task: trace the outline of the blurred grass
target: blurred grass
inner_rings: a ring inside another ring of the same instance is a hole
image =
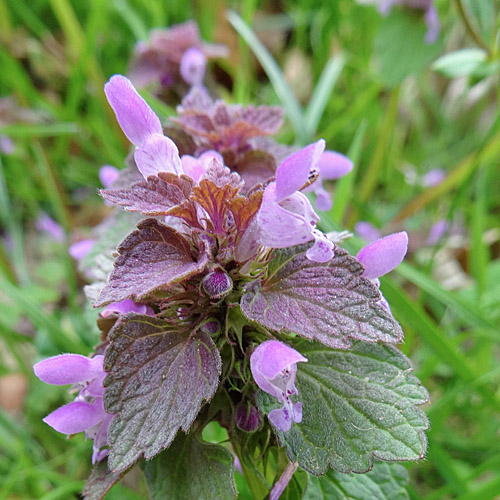
[[[66,252],[71,236],[98,222],[103,205],[96,195],[98,168],[105,163],[121,167],[128,147],[105,101],[101,86],[111,74],[126,71],[132,47],[152,29],[195,17],[205,38],[227,43],[238,57],[221,63],[234,85],[221,91],[235,101],[284,105],[288,118],[281,137],[299,145],[323,136],[329,148],[351,155],[356,168],[335,186],[333,211],[321,217],[326,230],[352,229],[359,219],[369,220],[385,233],[405,229],[409,231],[412,253],[398,269],[382,281],[382,289],[405,330],[406,340],[401,349],[414,361],[417,374],[431,393],[428,459],[410,465],[412,500],[493,499],[500,497],[499,369],[500,345],[500,208],[498,75],[450,81],[432,72],[427,51],[411,75],[397,73],[408,66],[394,64],[389,81],[380,47],[386,47],[397,30],[386,30],[402,13],[383,20],[374,8],[361,6],[350,0],[326,3],[315,0],[286,1],[280,4],[255,0],[236,2],[171,1],[107,0],[0,0],[0,96],[13,96],[20,106],[40,112],[40,123],[0,123],[0,134],[10,135],[16,146],[14,155],[0,157],[0,298],[0,379],[19,373],[28,383],[28,390],[17,410],[0,412],[0,499],[75,499],[89,471],[91,444],[79,436],[69,441],[48,427],[40,419],[68,399],[65,389],[45,386],[33,377],[30,366],[38,359],[63,352],[88,352],[97,341],[95,315],[82,298],[82,282]],[[437,1],[443,29],[435,57],[458,48],[474,46],[474,40],[466,36],[460,13],[450,1]],[[498,7],[490,0],[463,3],[472,24],[494,42],[494,29],[498,28]],[[56,244],[34,230],[34,221],[43,209],[67,229],[68,241]],[[436,247],[424,245],[431,224],[445,217],[459,226],[459,236],[446,235]],[[406,180],[438,167],[447,173],[445,181],[431,189]],[[110,492],[109,499],[144,498],[144,485],[127,483]],[[293,79],[292,50],[311,68]],[[456,264],[450,272],[462,281],[450,290],[442,274],[449,263]],[[418,15],[411,15],[404,26],[415,26],[414,40],[425,30]],[[173,111],[149,95],[144,96],[163,118]],[[297,90],[302,82],[311,84],[307,96],[298,98]],[[347,244],[353,253],[363,245],[356,238]],[[223,16],[231,8],[228,22]]]

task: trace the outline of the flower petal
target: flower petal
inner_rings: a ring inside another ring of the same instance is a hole
[[[156,115],[141,96],[137,92],[131,82],[125,77],[121,75],[113,75],[105,85],[104,90],[107,98],[125,135],[126,135],[130,142],[139,147],[150,134],[163,134],[161,122]]]
[[[299,362],[307,362],[308,360],[297,351],[291,347],[284,343],[276,340],[269,340],[260,344],[251,356],[251,369],[253,377],[259,386],[263,377],[270,380],[274,379],[277,375],[285,369],[290,368],[295,364]]]
[[[372,224],[368,222],[364,221],[359,221],[354,228],[354,232],[367,242],[370,243],[381,238],[382,238],[382,233]]]
[[[119,175],[119,171],[116,167],[108,165],[103,165],[99,170],[99,178],[103,187],[107,189],[111,187],[114,182],[118,179]]]
[[[294,153],[285,159],[278,168],[276,175],[276,201],[280,201],[302,188],[307,181],[310,171],[317,166],[325,147],[325,141],[321,138],[320,140]]]
[[[131,312],[133,312],[138,314],[149,315],[155,314],[151,307],[147,306],[148,305],[133,302],[131,299],[126,299],[119,302],[115,302],[110,304],[101,312],[101,316],[105,318],[110,316],[113,314],[125,314]]]
[[[353,167],[353,162],[347,157],[337,152],[328,150],[322,154],[318,164],[320,175],[323,180],[333,180],[342,177],[351,171]]]
[[[141,147],[137,148],[134,157],[138,168],[145,179],[152,175],[156,175],[160,172],[170,172],[178,175],[182,174],[182,166],[177,147],[171,139],[161,134],[152,134],[144,142]]]
[[[182,77],[186,83],[192,86],[195,85],[200,85],[203,81],[206,69],[207,59],[204,53],[198,47],[192,47],[187,49],[182,56],[179,69]]]
[[[261,244],[273,248],[283,248],[311,241],[314,237],[312,233],[314,227],[314,223],[319,219],[316,215],[307,197],[300,192],[296,192],[283,203],[285,207],[281,206],[275,199],[274,192],[276,184],[272,183],[265,190],[261,207],[257,215],[257,220],[259,228],[259,232],[258,239]]]
[[[91,250],[95,242],[91,239],[85,239],[73,244],[69,248],[69,253],[74,259],[79,260],[83,259]]]
[[[66,434],[73,434],[84,431],[98,424],[105,416],[102,409],[102,405],[93,405],[85,402],[75,401],[59,408],[43,419],[43,421],[52,427],[57,431]]]
[[[386,274],[391,271],[401,263],[407,251],[408,243],[408,234],[404,231],[389,235],[366,246],[358,253],[357,258],[364,266],[365,270],[362,276],[368,279],[374,279]]]
[[[327,262],[333,258],[334,252],[334,243],[328,239],[326,235],[315,229],[312,233],[315,239],[315,244],[306,251],[306,256],[309,260],[317,262]]]
[[[36,376],[41,380],[46,383],[54,385],[64,385],[82,382],[93,379],[102,372],[102,356],[97,356],[93,359],[77,354],[62,354],[41,361],[35,364],[33,368]]]
[[[292,424],[292,420],[290,415],[286,408],[282,408],[280,409],[276,409],[271,411],[268,415],[269,420],[273,425],[281,430],[281,431],[286,432],[290,430]]]

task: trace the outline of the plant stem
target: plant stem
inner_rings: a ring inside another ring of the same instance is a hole
[[[456,0],[457,7],[460,15],[464,23],[467,30],[478,46],[485,50],[490,57],[491,51],[488,45],[484,41],[480,35],[479,35],[470,21],[465,10],[462,0]]]

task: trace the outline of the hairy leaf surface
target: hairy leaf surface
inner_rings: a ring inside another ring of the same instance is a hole
[[[109,464],[113,470],[124,470],[142,456],[146,459],[150,459],[171,444],[179,428],[187,432],[197,415],[204,400],[209,400],[214,394],[218,384],[221,367],[220,355],[209,335],[199,332],[194,335],[168,322],[153,317],[130,314],[120,319],[110,333],[111,342],[106,351],[104,369],[109,373],[104,382],[105,387],[104,403],[106,410],[117,415],[112,421],[109,432],[110,453]]]
[[[280,443],[286,446],[290,461],[298,461],[300,466],[312,474],[319,475],[325,473],[329,466],[343,473],[351,472],[364,473],[372,467],[374,458],[387,461],[419,460],[424,456],[426,449],[426,439],[424,431],[429,426],[424,412],[415,406],[428,402],[428,394],[417,378],[411,375],[412,368],[408,359],[393,346],[356,342],[349,351],[330,349],[318,343],[300,342],[297,348],[309,361],[298,366],[296,383],[303,408],[303,420],[285,433],[275,429]],[[259,392],[259,407],[267,413],[278,406],[275,399],[265,393]]]
[[[273,260],[269,267],[269,277],[260,285],[254,285],[242,296],[240,304],[243,312],[248,318],[271,330],[295,333],[308,339],[317,340],[328,346],[336,348],[350,348],[353,339],[374,342],[380,341],[392,343],[401,341],[403,336],[401,328],[389,311],[380,304],[380,292],[369,280],[362,278],[363,268],[361,264],[344,250],[337,246],[334,257],[328,262],[324,263],[313,262],[305,257],[306,245],[292,248],[275,251]]]
[[[189,197],[194,182],[187,176],[178,176],[174,174],[166,172],[161,172],[156,176],[149,176],[147,180],[134,183],[132,186],[121,189],[113,189],[101,190],[100,193],[107,201],[124,207],[127,211],[140,212],[146,215],[166,215],[170,208],[180,204]]]
[[[323,477],[310,476],[308,486],[303,497],[304,500],[410,500],[406,487],[409,481],[408,471],[402,465],[386,463],[376,463],[371,471],[365,474],[343,474],[330,469]]]
[[[137,230],[133,232],[119,245],[118,250],[119,255],[114,263],[114,269],[110,276],[108,283],[101,293],[95,305],[97,307],[129,298],[139,302],[154,291],[168,288],[171,284],[181,281],[203,270],[207,262],[207,256],[203,253],[197,261],[192,257],[189,244],[185,238],[174,230],[159,222],[155,219],[147,219],[138,223]]]
[[[144,471],[151,498],[155,500],[183,500],[188,499],[211,500],[228,500],[236,498],[236,491],[233,477],[234,457],[227,449],[222,446],[201,441],[195,434],[178,435],[169,448],[150,461],[144,463]]]
[[[94,465],[90,476],[84,486],[82,494],[84,500],[102,500],[110,489],[118,482],[125,473],[125,471],[119,472],[113,472],[108,469],[107,459],[104,459]]]

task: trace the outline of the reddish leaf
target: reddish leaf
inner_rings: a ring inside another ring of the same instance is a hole
[[[192,199],[200,205],[208,214],[213,225],[215,234],[223,234],[225,218],[228,210],[228,202],[236,196],[238,189],[233,187],[229,184],[219,187],[209,180],[204,179],[200,181],[199,186],[194,186],[192,194]]]
[[[262,201],[263,191],[256,191],[247,197],[241,196],[236,197],[229,201],[229,205],[233,215],[235,224],[237,228],[238,234],[242,234],[248,227],[251,221],[258,211]]]

